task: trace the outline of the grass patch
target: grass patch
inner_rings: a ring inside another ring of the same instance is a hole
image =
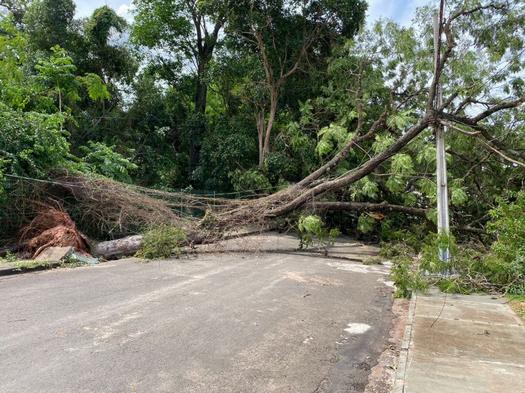
[[[45,269],[50,268],[55,266],[55,262],[51,261],[29,260],[24,260],[8,261],[4,260],[0,260],[0,267],[4,267],[18,269],[16,270],[24,271],[36,269]]]
[[[40,268],[50,268],[56,263],[51,261],[29,260],[18,260],[13,264],[17,269],[22,270],[30,270]]]
[[[36,269],[42,270],[57,267],[67,267],[69,268],[74,267],[82,266],[86,265],[73,258],[67,258],[64,260],[57,263],[57,261],[40,260],[26,259],[19,259],[13,254],[7,254],[5,258],[0,258],[0,267],[7,267],[16,269],[22,271],[28,271]]]
[[[372,257],[367,257],[363,259],[362,263],[365,265],[382,265],[384,260],[385,259],[379,256],[370,256]]]

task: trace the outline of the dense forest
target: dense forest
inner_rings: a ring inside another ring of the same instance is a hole
[[[86,18],[75,18],[74,0],[0,0],[0,198],[3,242],[9,243],[44,204],[66,209],[82,231],[96,241],[144,232],[155,218],[165,218],[201,206],[202,213],[190,231],[211,231],[271,220],[323,237],[331,226],[343,232],[396,244],[385,248],[392,258],[399,257],[398,279],[413,287],[421,284],[411,261],[413,254],[429,254],[424,270],[437,270],[433,244],[444,239],[427,237],[436,231],[436,127],[445,127],[452,237],[446,236],[448,244],[462,243],[461,249],[454,249],[459,269],[469,273],[454,289],[470,286],[525,292],[525,110],[525,4],[519,0],[453,0],[441,2],[437,63],[434,55],[433,18],[440,4],[421,8],[408,28],[389,21],[366,24],[366,0],[135,0],[132,24],[105,5]],[[61,192],[43,186],[62,185]],[[104,212],[106,222],[95,213]]]

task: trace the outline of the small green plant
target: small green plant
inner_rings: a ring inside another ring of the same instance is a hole
[[[182,229],[169,225],[163,224],[144,233],[142,246],[136,255],[139,257],[149,259],[167,258],[174,255],[178,257],[181,253],[181,248],[188,237]]]
[[[5,263],[15,263],[19,260],[18,259],[17,255],[9,251],[8,250],[4,257],[0,258],[0,262]]]
[[[391,275],[396,287],[395,293],[395,297],[400,297],[409,298],[411,295],[413,290],[426,288],[424,285],[419,272],[413,269],[413,259],[407,257],[397,259],[393,262],[393,266],[391,271]]]
[[[216,225],[218,221],[217,217],[213,212],[212,210],[208,209],[207,209],[204,216],[200,222],[200,226],[204,228],[212,228]]]
[[[335,228],[327,228],[321,218],[316,215],[309,215],[305,216],[300,216],[297,225],[300,238],[300,249],[305,249],[312,246],[317,246],[324,249],[325,256],[328,254],[328,248],[334,244],[336,239],[340,234],[339,230]]]

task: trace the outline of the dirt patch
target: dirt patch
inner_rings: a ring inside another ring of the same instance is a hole
[[[404,334],[408,313],[409,301],[405,299],[395,299],[392,310],[394,316],[392,329],[390,331],[390,335],[387,347],[379,357],[377,365],[372,368],[369,376],[368,383],[364,392],[367,393],[390,393],[394,385],[401,345]]]

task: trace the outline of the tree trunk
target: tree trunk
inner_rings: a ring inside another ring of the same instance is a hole
[[[260,110],[256,115],[256,122],[258,137],[258,150],[259,156],[258,154],[259,159],[258,163],[259,169],[263,169],[264,161],[264,135],[265,129],[264,110]]]
[[[208,88],[206,80],[206,72],[211,57],[206,54],[202,54],[199,60],[194,98],[194,113],[197,121],[190,125],[191,127],[189,131],[189,151],[190,149],[189,172],[190,175],[197,166],[200,158],[200,148],[201,142],[205,129],[204,122],[207,103],[207,94]]]
[[[271,139],[271,135],[276,116],[277,111],[277,107],[279,92],[278,87],[271,87],[270,96],[270,105],[268,118],[266,121],[264,117],[264,112],[262,112],[262,117],[257,119],[257,124],[259,140],[259,168],[263,170],[264,162],[270,152]]]
[[[207,92],[208,88],[207,83],[205,79],[205,75],[208,63],[208,60],[206,60],[206,64],[199,65],[197,73],[197,79],[195,91],[194,101],[195,109],[195,113],[203,114],[204,116],[206,110],[207,102]]]
[[[321,211],[344,211],[348,210],[353,211],[362,211],[383,212],[387,213],[394,212],[398,212],[421,217],[426,217],[428,210],[423,208],[410,207],[401,205],[395,205],[384,202],[384,203],[353,202],[352,202],[316,202],[310,206]]]
[[[106,259],[115,259],[124,256],[130,256],[135,254],[139,249],[142,243],[143,236],[139,235],[135,235],[115,240],[100,242],[93,248],[93,252],[95,256],[102,257]]]

